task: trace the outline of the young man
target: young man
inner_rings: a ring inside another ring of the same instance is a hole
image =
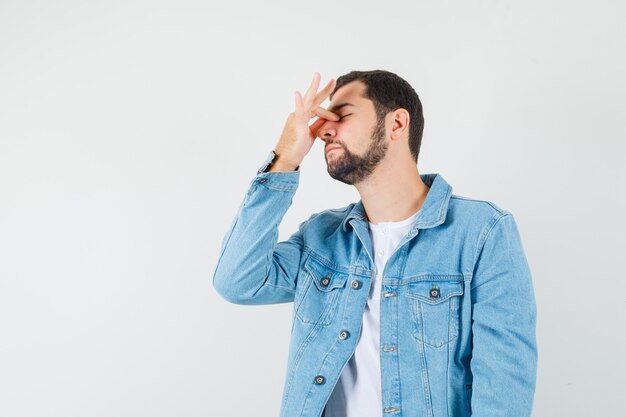
[[[294,302],[292,332],[281,412],[281,417],[347,417],[531,416],[536,378],[536,308],[531,275],[513,215],[492,202],[453,195],[451,186],[437,173],[419,174],[416,166],[423,129],[422,107],[417,94],[405,80],[385,70],[354,71],[329,82],[318,94],[320,76],[317,72],[304,98],[296,91],[296,111],[290,114],[278,143],[256,175],[223,242],[212,284],[223,298],[237,304],[262,304]],[[278,227],[298,187],[300,164],[318,137],[325,143],[326,168],[331,177],[356,187],[362,199],[343,208],[327,210],[311,215],[288,240],[277,243]],[[332,102],[328,110],[319,106],[328,96]],[[319,117],[310,127],[310,118]]]

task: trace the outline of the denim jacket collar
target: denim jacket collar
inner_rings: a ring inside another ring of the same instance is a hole
[[[429,173],[427,174],[420,174],[421,179],[430,188],[422,207],[416,223],[410,232],[412,234],[417,228],[424,229],[434,227],[443,223],[445,219],[450,198],[452,194],[452,188],[439,173]],[[353,219],[357,221],[367,221],[367,217],[361,199],[350,209],[342,223],[343,232],[347,231],[347,224],[352,222]]]

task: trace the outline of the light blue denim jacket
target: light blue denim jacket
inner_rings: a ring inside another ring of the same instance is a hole
[[[421,179],[430,188],[416,223],[389,259],[383,271],[380,305],[380,355],[382,378],[382,417],[442,417],[446,416],[513,417],[530,416],[535,392],[537,356],[536,337],[536,307],[531,275],[514,216],[491,202],[454,195],[451,186],[437,173],[421,174]],[[375,270],[366,214],[361,201],[343,208],[326,210],[312,215],[286,241],[278,242],[278,226],[291,203],[299,183],[300,170],[285,172],[264,172],[275,154],[273,150],[257,172],[223,241],[212,279],[215,290],[228,302],[247,305],[293,302],[291,338],[280,417],[319,417],[344,367],[353,353],[360,334],[363,314]]]

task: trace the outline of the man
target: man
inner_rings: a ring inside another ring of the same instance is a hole
[[[262,304],[294,302],[291,340],[281,413],[281,417],[480,416],[530,416],[532,408],[536,376],[536,308],[531,275],[513,215],[492,202],[453,195],[451,186],[437,173],[419,174],[416,166],[423,129],[422,107],[417,94],[405,80],[388,71],[350,71],[318,92],[320,75],[316,73],[304,97],[295,92],[296,110],[290,114],[278,143],[256,175],[223,242],[212,284],[223,298],[237,304]],[[356,187],[362,199],[343,208],[327,210],[311,215],[288,240],[277,243],[278,227],[298,186],[300,164],[318,137],[325,143],[326,168],[331,177]],[[319,105],[329,96],[332,105],[326,110]],[[319,118],[309,127],[310,118]]]

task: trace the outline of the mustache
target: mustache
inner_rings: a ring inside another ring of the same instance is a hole
[[[338,142],[334,142],[330,143],[327,142],[324,147],[326,149],[332,146],[338,147],[345,148],[342,144]]]

